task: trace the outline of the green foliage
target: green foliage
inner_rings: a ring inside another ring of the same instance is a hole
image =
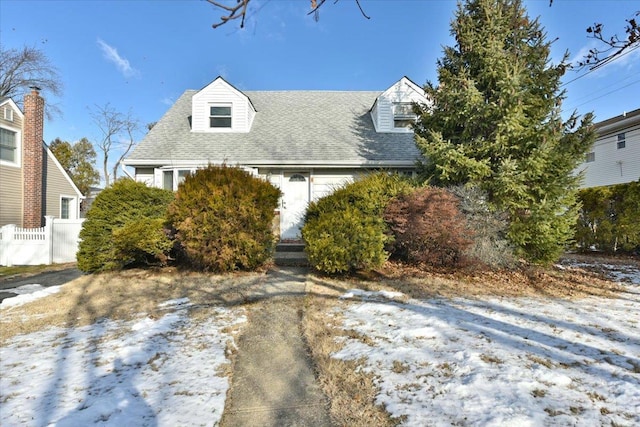
[[[148,187],[144,184],[127,179],[122,179],[102,191],[96,198],[88,212],[80,234],[81,239],[77,256],[78,268],[86,272],[97,272],[121,269],[132,264],[143,263],[161,263],[167,261],[167,253],[173,244],[163,231],[167,207],[174,196],[172,192]]]
[[[465,215],[468,227],[472,230],[472,244],[465,253],[470,259],[492,268],[510,268],[517,265],[512,246],[507,239],[508,225],[505,213],[492,210],[487,202],[486,194],[476,187],[462,186],[457,186],[450,189],[459,199],[459,209]]]
[[[609,253],[613,253],[618,251],[629,252],[637,251],[640,247],[640,181],[612,186],[583,189],[579,193],[579,199],[581,207],[575,239],[578,247],[583,250],[588,250],[592,248]]]
[[[391,201],[385,210],[384,217],[394,238],[389,247],[392,255],[408,263],[419,265],[423,264],[436,266],[451,267],[463,264],[466,260],[464,254],[466,250],[472,243],[470,239],[472,232],[468,229],[465,218],[458,208],[459,201],[457,197],[447,190],[433,187],[424,187],[407,194],[401,195]]]
[[[88,195],[92,186],[99,183],[99,174],[95,167],[96,153],[90,141],[88,141],[85,137],[73,144],[56,138],[49,147],[52,152],[83,195]]]
[[[560,113],[564,93],[560,89],[560,79],[567,66],[565,62],[552,66],[550,59],[550,42],[545,41],[545,34],[537,20],[530,20],[520,0],[468,0],[459,4],[452,30],[457,45],[445,48],[443,57],[438,62],[438,85],[428,84],[425,90],[434,103],[424,110],[416,130],[416,143],[427,159],[423,171],[432,183],[446,185],[471,184],[486,192],[491,209],[505,212],[509,219],[508,237],[518,253],[530,261],[544,263],[552,261],[559,255],[572,235],[577,216],[575,196],[581,178],[572,174],[596,138],[591,125],[592,115],[586,115],[578,126],[576,115],[563,122]]]
[[[384,248],[389,238],[386,234],[386,227],[382,217],[385,208],[391,198],[411,190],[409,182],[396,175],[389,175],[385,171],[368,175],[338,189],[331,194],[309,205],[302,230],[302,236],[305,241],[309,262],[315,269],[328,273],[341,273],[361,269],[371,269],[379,266],[388,258]]]
[[[264,180],[252,176],[239,168],[223,166],[210,166],[186,177],[185,181],[180,184],[174,201],[169,208],[169,218],[176,231],[176,235],[188,260],[194,268],[209,271],[223,272],[237,270],[250,270],[259,267],[271,257],[275,244],[275,237],[272,230],[272,222],[281,192]]]
[[[309,262],[316,270],[328,273],[342,273],[362,269],[369,269],[378,267],[386,261],[387,257],[384,247],[387,240],[385,236],[385,225],[380,217],[367,215],[353,206],[348,206],[343,210],[329,211],[306,223],[302,230],[302,236],[306,243],[306,250]]]

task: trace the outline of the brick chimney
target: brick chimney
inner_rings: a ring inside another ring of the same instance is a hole
[[[24,103],[23,150],[23,228],[36,228],[42,226],[44,212],[42,204],[43,196],[43,144],[44,110],[44,100],[39,94],[39,88],[31,87],[32,91],[25,96]]]

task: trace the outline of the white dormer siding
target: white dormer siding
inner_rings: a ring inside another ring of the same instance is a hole
[[[192,132],[205,133],[249,133],[256,112],[248,97],[221,78],[221,76],[194,95],[192,99]]]
[[[372,119],[377,132],[410,133],[414,130],[406,124],[415,118],[411,111],[412,103],[427,104],[427,99],[423,89],[414,83],[405,76],[379,96],[371,110]]]

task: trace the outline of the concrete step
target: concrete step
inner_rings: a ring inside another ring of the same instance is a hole
[[[283,266],[308,266],[308,262],[306,254],[304,251],[304,244],[296,242],[294,243],[280,243],[276,246],[276,250],[274,256],[275,264]]]

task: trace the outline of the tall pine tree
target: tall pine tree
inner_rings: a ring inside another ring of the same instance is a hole
[[[422,114],[416,129],[416,144],[426,157],[425,165],[433,183],[448,185],[464,184],[478,186],[484,190],[492,207],[508,213],[510,221],[508,237],[521,255],[530,261],[544,263],[557,259],[566,243],[572,236],[577,217],[576,192],[580,178],[572,174],[595,140],[591,114],[587,114],[578,126],[578,117],[575,112],[566,122],[561,119],[561,105],[565,95],[559,82],[566,69],[567,53],[560,64],[555,65],[550,63],[550,44],[538,21],[529,19],[520,0],[467,0],[459,4],[451,30],[457,45],[444,48],[444,56],[438,62],[438,84],[428,83],[426,89],[433,102]]]

